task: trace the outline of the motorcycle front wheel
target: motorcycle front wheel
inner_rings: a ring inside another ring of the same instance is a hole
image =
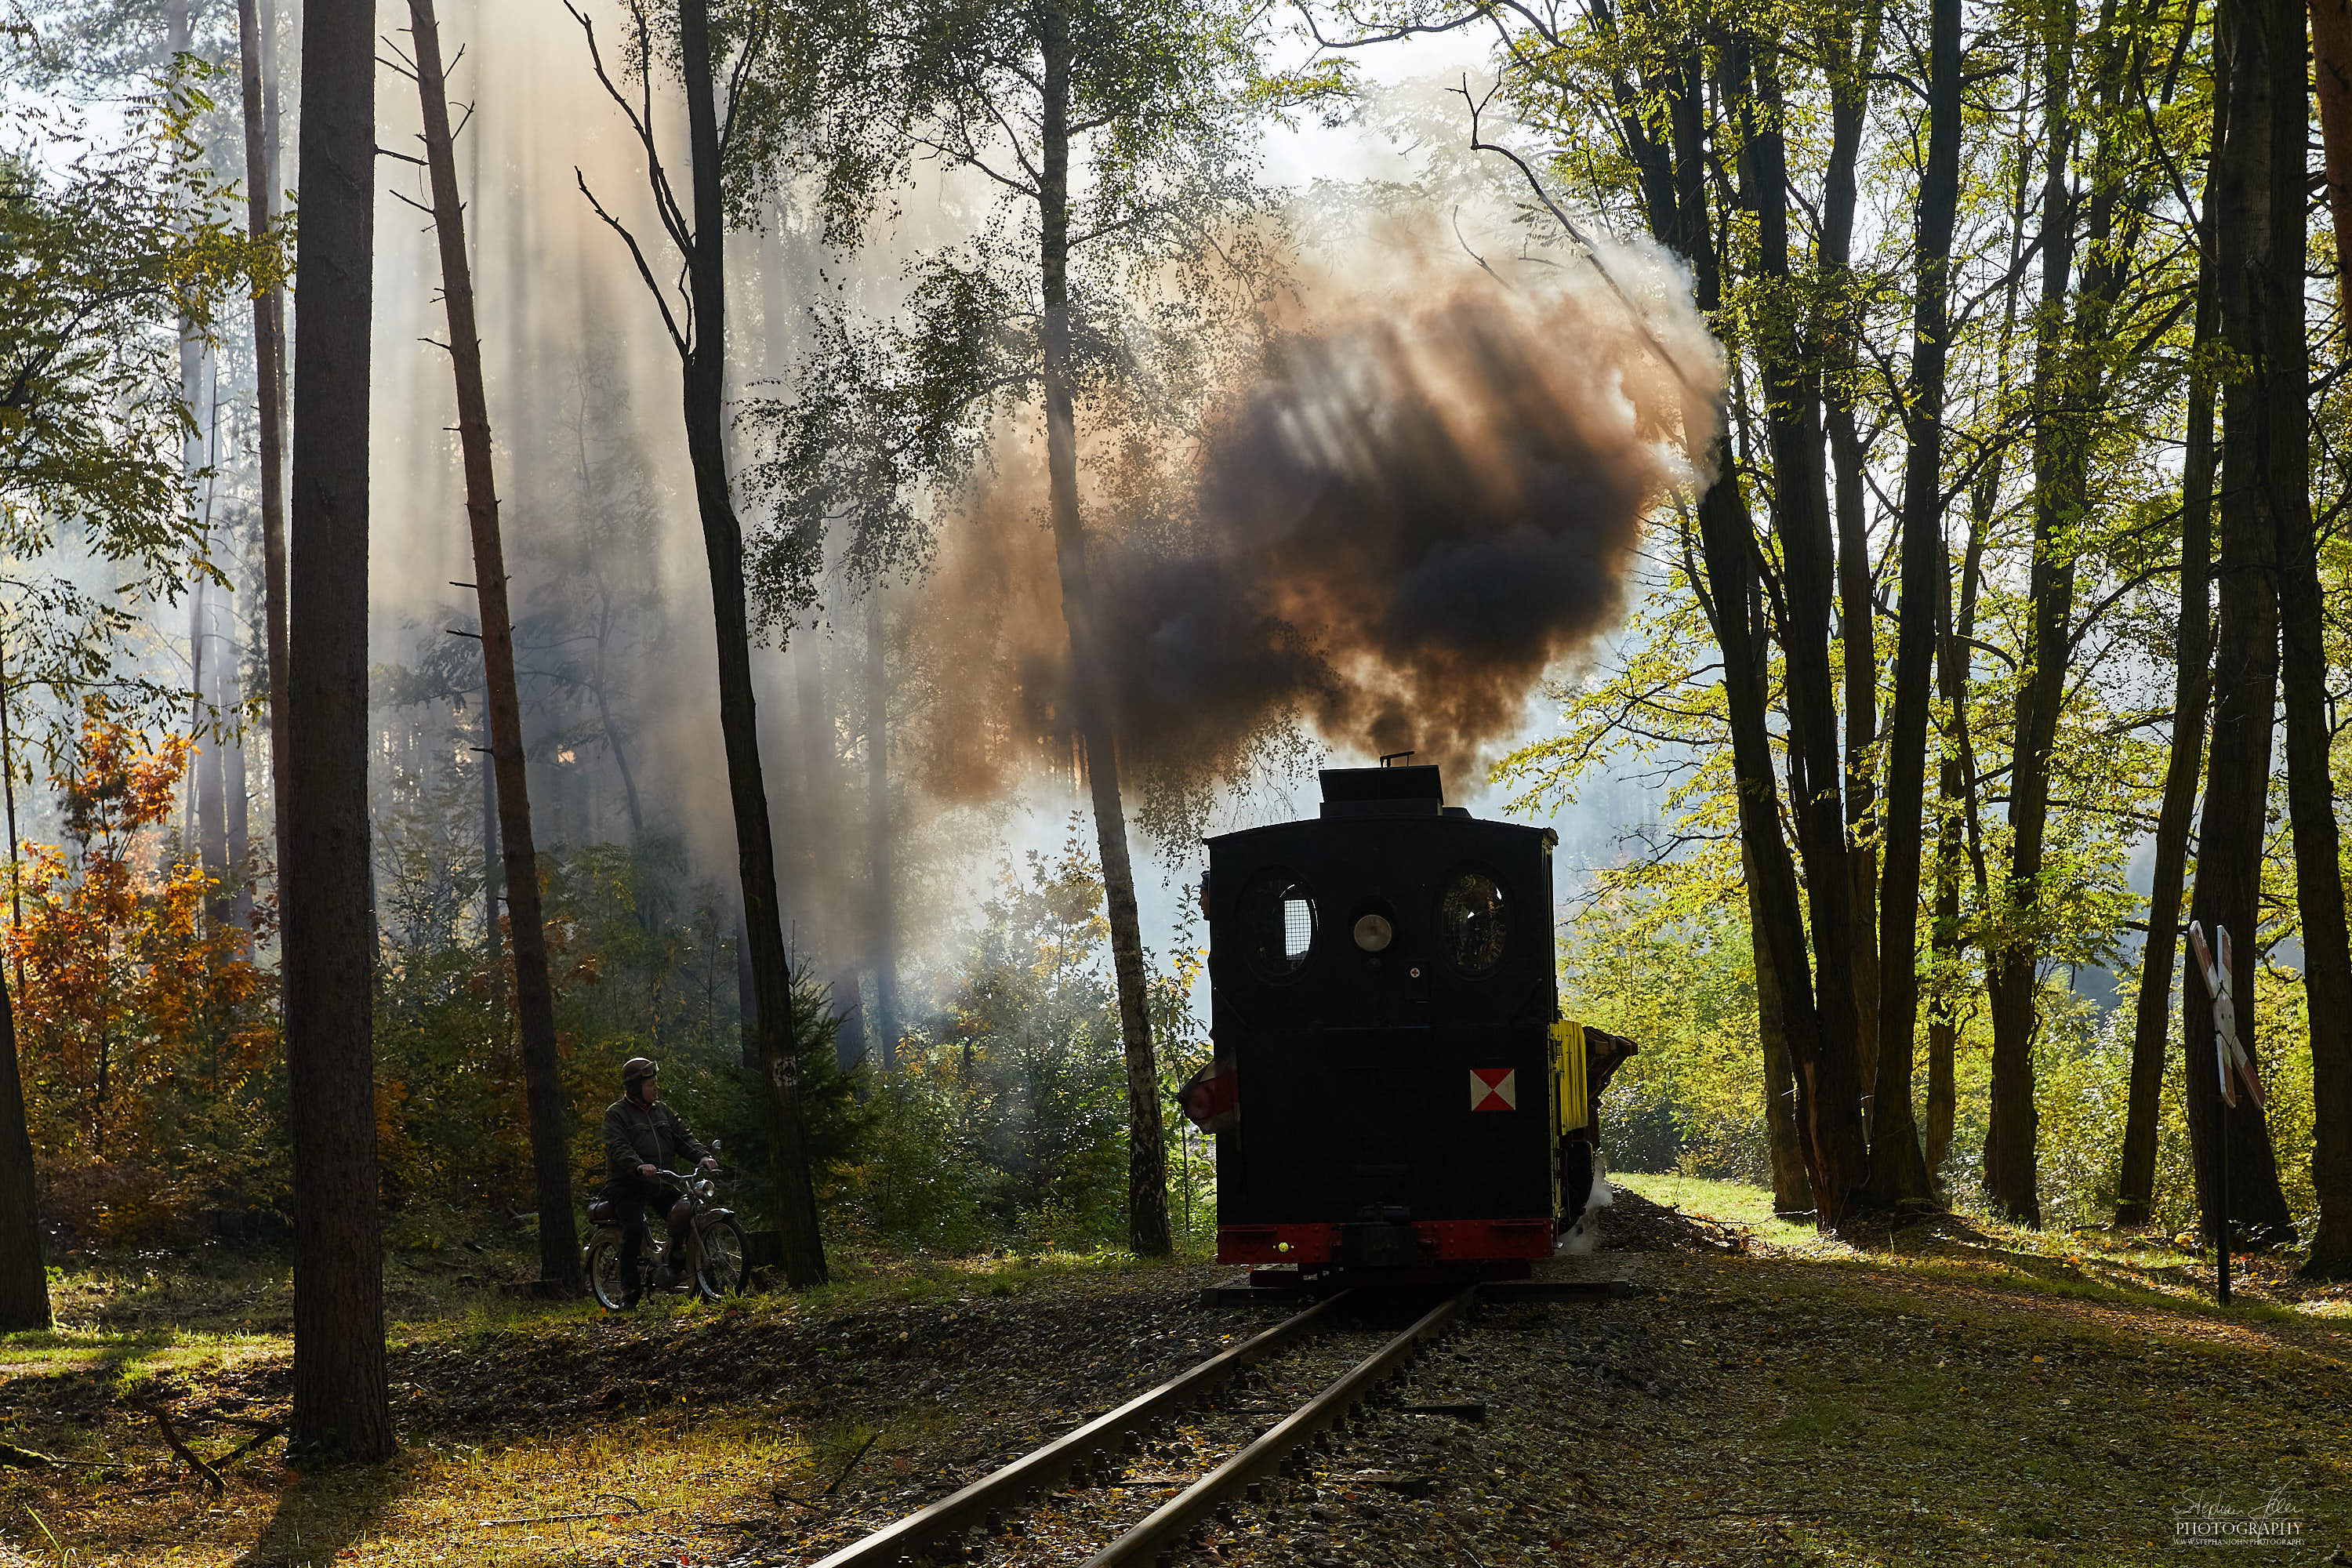
[[[744,1232],[733,1218],[721,1218],[702,1232],[702,1261],[697,1274],[697,1287],[705,1300],[716,1301],[730,1294],[740,1294],[748,1288],[748,1248]]]
[[[606,1232],[591,1241],[586,1258],[586,1269],[592,1292],[600,1305],[608,1310],[621,1310],[627,1305],[627,1284],[621,1267],[621,1243],[617,1236]]]

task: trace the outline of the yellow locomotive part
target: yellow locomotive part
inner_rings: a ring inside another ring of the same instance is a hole
[[[1580,1021],[1563,1019],[1553,1023],[1549,1029],[1553,1058],[1556,1115],[1555,1138],[1590,1125],[1589,1083],[1584,1027]]]

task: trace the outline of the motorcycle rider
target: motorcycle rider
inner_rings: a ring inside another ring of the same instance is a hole
[[[649,1204],[667,1215],[683,1216],[686,1207],[674,1191],[657,1179],[659,1172],[681,1168],[681,1156],[698,1160],[703,1170],[717,1171],[719,1162],[691,1132],[668,1105],[658,1102],[657,1064],[640,1056],[629,1059],[622,1069],[623,1098],[608,1108],[603,1122],[608,1177],[606,1192],[623,1232],[620,1265],[626,1289],[624,1306],[635,1307],[643,1289],[639,1264],[648,1234],[646,1212]],[[674,1279],[683,1258],[683,1226],[680,1217],[672,1217],[661,1277],[665,1285]]]

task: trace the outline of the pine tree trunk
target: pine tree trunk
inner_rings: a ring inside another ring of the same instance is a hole
[[[787,652],[794,679],[798,797],[786,821],[793,840],[787,851],[798,883],[794,917],[821,931],[835,932],[843,928],[837,895],[821,871],[821,855],[844,843],[844,804],[838,717],[824,668],[824,646],[817,639],[815,626],[802,627]],[[849,955],[835,951],[814,952],[803,937],[794,937],[804,960],[821,958],[837,963]]]
[[[491,738],[486,703],[477,731],[481,744],[474,748],[479,772],[482,853],[482,908],[485,969],[495,1009],[503,1016],[505,994],[503,949],[499,915],[502,879],[500,875],[501,858],[498,825],[496,773],[489,743]]]
[[[683,414],[711,583],[718,660],[719,709],[771,1125],[770,1139],[783,1268],[787,1283],[795,1290],[824,1283],[827,1276],[800,1105],[789,959],[783,937],[769,812],[759,747],[740,525],[733,508],[725,461],[725,231],[708,0],[679,0],[677,11],[681,74],[687,101],[692,167],[693,240],[688,255],[695,335],[683,362]]]
[[[383,1459],[394,1447],[386,1386],[373,1048],[374,948],[367,778],[369,464],[374,122],[374,7],[357,0],[311,0],[305,13],[299,164],[305,221],[295,289],[298,353],[292,464],[288,713],[289,791],[281,805],[285,1010],[292,1142],[295,1271],[292,1444],[364,1460]]]
[[[0,1332],[47,1329],[51,1324],[38,1209],[37,1181],[26,1119],[11,992],[5,976],[0,976]],[[21,924],[13,781],[13,740],[5,657],[0,657],[0,784],[5,789],[12,899],[12,929]],[[15,967],[16,989],[21,993],[23,972],[21,959]]]
[[[643,806],[634,773],[627,757],[626,743],[617,726],[611,701],[611,685],[606,664],[609,632],[609,605],[606,615],[600,619],[592,691],[596,707],[600,731],[622,785],[625,808],[630,826],[631,849],[641,851],[645,846],[646,833]]]
[[[2179,928],[2189,837],[2204,758],[2212,656],[2210,605],[2214,386],[2208,358],[2217,326],[2216,214],[2209,173],[2207,197],[2199,226],[2200,272],[2194,317],[2183,473],[2179,605],[2175,633],[2176,690],[2167,769],[2155,838],[2147,935],[2135,1005],[2133,1045],[2116,1220],[2119,1226],[2145,1226],[2152,1217],[2161,1096],[2172,1019],[2171,1002],[2180,951]],[[2214,68],[2214,142],[2227,133],[2227,62],[2217,58]]]
[[[2278,627],[2274,532],[2269,518],[2276,485],[2305,483],[2304,470],[2273,471],[2283,456],[2273,443],[2301,445],[2306,414],[2300,348],[2287,346],[2284,375],[2270,363],[2270,321],[2284,308],[2298,323],[2301,305],[2274,298],[2284,275],[2300,279],[2301,250],[2283,257],[2277,191],[2290,184],[2299,211],[2304,118],[2302,10],[2284,0],[2223,0],[2217,11],[2217,53],[2230,61],[2230,113],[2211,176],[2221,343],[2247,368],[2224,386],[2221,419],[2217,628],[2209,758],[2190,916],[2212,938],[2219,928],[2232,934],[2240,1041],[2258,1057],[2253,999],[2262,865],[2276,705]],[[2294,1238],[2263,1111],[2243,1100],[2229,1115],[2230,1214],[2239,1244],[2282,1244]],[[2200,1203],[2210,1229],[2220,1211],[2215,1157],[2221,1110],[2210,996],[2198,964],[2184,965],[2185,1065],[2188,1109]]]
[[[871,592],[866,637],[868,810],[870,846],[871,904],[868,961],[874,975],[875,1001],[867,1033],[869,1047],[878,1041],[882,1071],[896,1069],[898,1035],[897,994],[897,927],[892,858],[893,823],[889,778],[888,679],[884,608],[878,582]]]
[[[517,1010],[536,1191],[542,1284],[564,1298],[585,1292],[573,1210],[565,1111],[530,804],[510,613],[474,294],[455,163],[443,62],[432,0],[410,0],[412,35],[453,365],[484,662],[485,695],[515,966]]]
[[[201,680],[197,710],[205,731],[195,760],[197,839],[200,863],[208,882],[207,917],[216,927],[229,924],[235,902],[228,850],[226,738],[211,732],[215,724],[235,723],[234,709],[226,699],[230,689],[226,668],[233,656],[219,633],[222,590],[215,584],[206,584],[200,598]]]
[[[788,795],[783,805],[782,852],[793,897],[786,912],[793,949],[804,963],[818,960],[838,966],[850,956],[810,939],[809,932],[828,933],[844,930],[835,879],[824,875],[821,856],[842,845],[843,792],[837,714],[830,695],[824,665],[825,642],[817,624],[795,625],[783,654],[793,676],[793,743],[789,747]],[[771,213],[760,250],[765,375],[781,385],[793,375],[792,338],[783,326],[790,309],[781,213]]]
[[[264,563],[263,619],[267,667],[273,799],[282,804],[288,789],[289,748],[284,744],[288,676],[284,475],[285,374],[283,289],[274,286],[254,296],[260,503]],[[248,233],[257,238],[273,226],[278,167],[274,5],[239,0],[238,13]]]
[[[1073,61],[1067,14],[1051,4],[1038,16],[1045,70],[1040,196],[1042,292],[1045,313],[1043,363],[1052,521],[1071,653],[1072,691],[1097,826],[1127,1072],[1129,1132],[1129,1221],[1130,1246],[1141,1256],[1165,1257],[1173,1249],[1168,1218],[1164,1142],[1138,909],[1119,786],[1113,698],[1098,655],[1087,548],[1078,500],[1067,285],[1070,76]]]
[[[1930,1208],[1935,1199],[1913,1110],[1912,1083],[1917,995],[1917,932],[1923,849],[1924,778],[1937,608],[1948,593],[1942,533],[1942,433],[1948,319],[1949,260],[1958,194],[1961,83],[1959,0],[1934,0],[1930,15],[1928,144],[1916,213],[1914,348],[1905,416],[1906,447],[1901,514],[1900,602],[1882,859],[1878,1071],[1873,1097],[1870,1133],[1873,1205],[1889,1210]]]
[[[47,1330],[52,1321],[47,1293],[33,1148],[28,1136],[13,1004],[5,982],[0,980],[0,1331]]]
[[[239,725],[225,745],[226,804],[227,858],[230,879],[228,918],[239,933],[244,952],[251,956],[252,894],[250,826],[251,790],[249,755],[243,721],[246,665],[241,658],[229,659],[224,670],[224,710],[239,716]]]
[[[760,1068],[757,1002],[752,981],[747,925],[739,908],[735,919],[736,973],[740,1026],[740,1062],[744,1068],[757,1071]]]

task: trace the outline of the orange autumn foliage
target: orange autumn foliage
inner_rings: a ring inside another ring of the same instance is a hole
[[[203,1209],[253,1201],[272,1183],[261,1121],[279,1042],[269,977],[251,963],[247,932],[206,917],[213,885],[200,866],[173,857],[166,835],[191,745],[176,735],[155,745],[93,703],[66,771],[53,776],[64,807],[66,844],[24,846],[22,923],[7,937],[8,959],[22,975],[15,1003],[29,1122],[48,1211],[76,1230],[109,1237],[152,1233]]]

